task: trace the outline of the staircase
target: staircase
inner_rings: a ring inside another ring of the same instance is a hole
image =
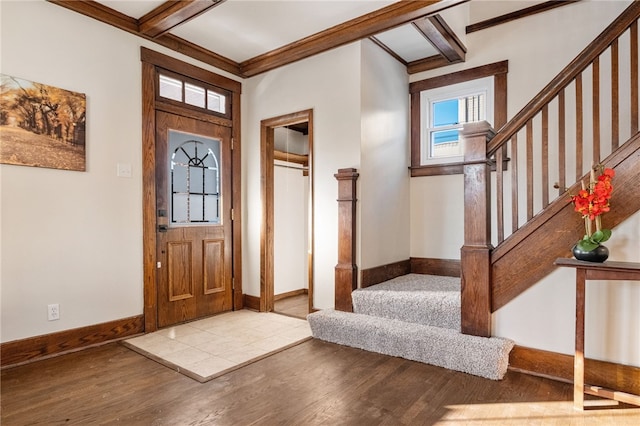
[[[465,191],[465,244],[461,251],[462,289],[462,331],[467,334],[488,336],[491,332],[491,315],[554,270],[553,261],[559,257],[571,257],[571,247],[584,235],[584,227],[569,201],[569,194],[576,194],[595,163],[616,170],[614,199],[611,209],[604,218],[607,229],[615,227],[640,209],[640,197],[636,196],[640,180],[640,137],[638,133],[640,120],[640,89],[638,67],[640,53],[638,23],[640,15],[640,2],[634,2],[598,36],[520,111],[495,133],[487,123],[473,123],[465,126]],[[492,172],[491,165],[499,165]]]
[[[552,271],[556,257],[571,257],[571,246],[584,234],[583,226],[567,199],[580,188],[580,183],[589,173],[592,161],[614,169],[615,202],[606,216],[606,226],[613,228],[640,210],[640,133],[639,30],[640,2],[634,2],[519,112],[495,133],[488,123],[465,124],[465,244],[461,251],[461,280],[451,280],[441,277],[408,275],[368,288],[354,290],[356,266],[353,262],[354,232],[340,232],[345,250],[339,250],[339,264],[336,268],[336,307],[343,311],[325,310],[308,316],[314,338],[431,364],[496,380],[504,376],[513,342],[491,336],[491,315]],[[338,200],[355,212],[354,192]],[[355,223],[341,213],[339,224],[348,223],[354,231]],[[623,64],[631,64],[632,71],[623,72]],[[348,272],[348,280],[338,281],[344,271]],[[624,100],[620,93],[630,94]]]
[[[333,310],[325,310],[310,314],[307,318],[312,330],[313,337],[330,342],[420,362],[496,380],[502,379],[508,367],[508,355],[514,344],[511,340],[494,337],[488,338],[461,334],[460,329],[460,278],[413,274],[408,274],[352,293],[353,313]]]

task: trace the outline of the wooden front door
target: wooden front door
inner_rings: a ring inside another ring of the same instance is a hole
[[[232,309],[232,274],[231,201],[231,128],[195,119],[158,111],[156,115],[156,164],[157,236],[157,278],[158,326],[163,327],[212,315]]]

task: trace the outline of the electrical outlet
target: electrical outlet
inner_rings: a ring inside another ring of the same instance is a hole
[[[47,313],[48,311],[48,321],[50,321],[59,320],[60,316],[59,304],[49,304],[47,308],[48,308]]]

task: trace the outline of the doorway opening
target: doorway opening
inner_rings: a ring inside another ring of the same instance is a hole
[[[261,154],[262,210],[260,311],[267,312],[273,311],[303,318],[312,311],[313,303],[313,129],[312,109],[298,112],[261,121]]]

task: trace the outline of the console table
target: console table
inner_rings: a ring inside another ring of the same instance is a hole
[[[578,410],[584,410],[584,393],[635,405],[640,405],[640,396],[590,385],[584,384],[584,358],[585,306],[585,280],[625,280],[640,281],[640,263],[607,261],[603,263],[589,262],[566,258],[558,258],[553,264],[564,267],[572,267],[576,269],[576,319],[575,342],[574,373],[574,408]]]

